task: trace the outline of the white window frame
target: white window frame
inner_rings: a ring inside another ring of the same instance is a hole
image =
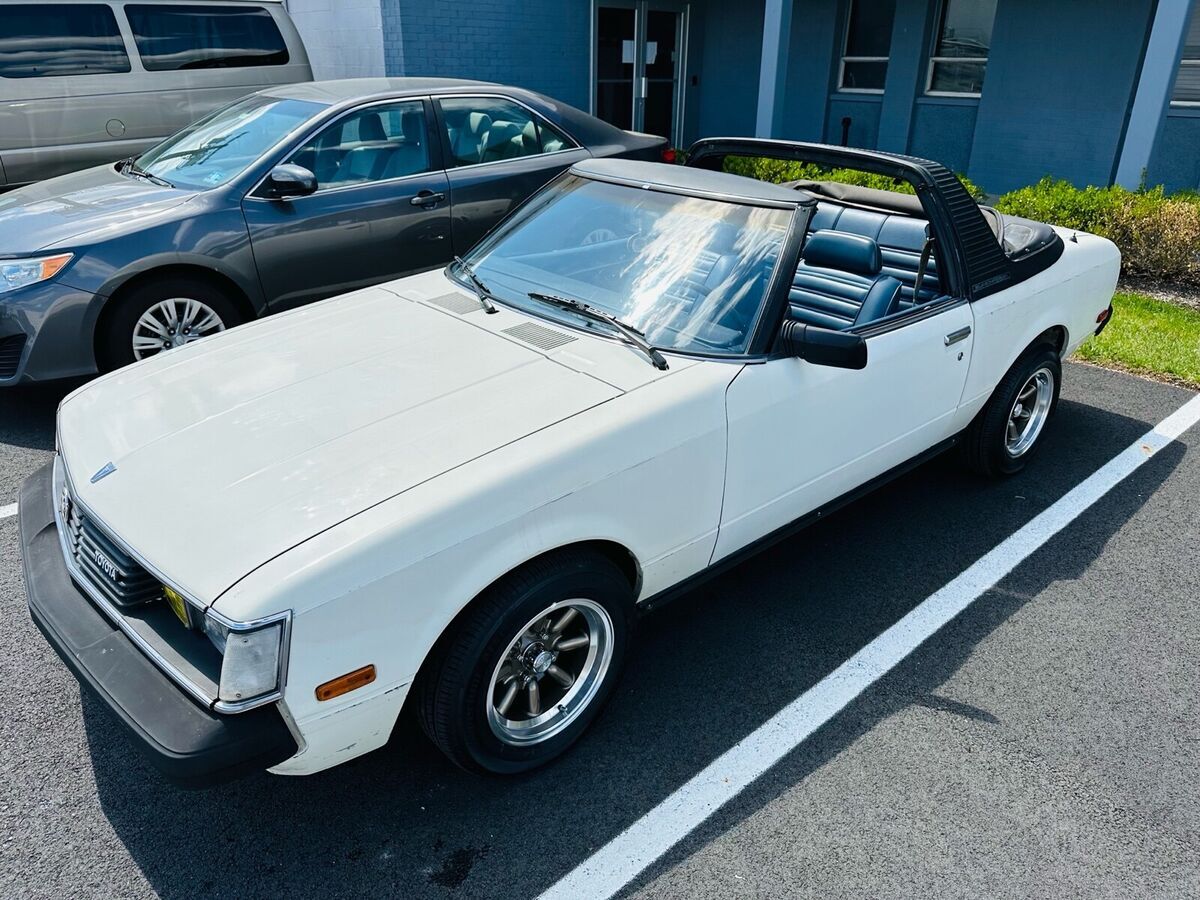
[[[882,62],[890,65],[890,56],[851,56],[847,55],[849,49],[848,45],[851,19],[854,11],[854,5],[859,0],[850,0],[846,7],[847,11],[843,31],[843,45],[839,65],[837,88],[838,93],[849,93],[879,95],[885,94],[885,88],[860,88],[844,86],[845,63],[870,62]],[[889,52],[891,42],[889,35]]]
[[[1170,101],[1170,106],[1180,108],[1200,108],[1200,100],[1177,100],[1172,97]],[[1175,79],[1177,82],[1180,70],[1186,67],[1200,67],[1200,58],[1188,59],[1180,59],[1176,72]],[[1174,93],[1174,83],[1172,83],[1172,93]]]
[[[981,92],[932,90],[935,65],[939,63],[982,63],[986,66],[989,57],[935,57],[931,56],[929,60],[925,90],[925,96],[942,97],[981,98]]]
[[[979,57],[945,57],[930,55],[928,62],[924,95],[938,97],[981,98],[981,92],[952,91],[932,90],[935,66],[939,63],[983,63],[985,67],[989,60],[989,56]],[[931,50],[935,52],[942,38],[942,32],[948,7],[953,0],[942,0],[935,23],[935,30],[932,41]]]

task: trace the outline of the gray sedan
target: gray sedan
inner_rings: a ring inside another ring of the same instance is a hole
[[[529,91],[486,83],[441,79],[359,79],[283,86],[256,93],[219,110],[136,158],[78,172],[0,195],[0,386],[90,374],[120,366],[264,315],[452,261],[537,188],[574,163],[590,156],[660,159],[671,155],[664,139],[622,131],[566,105]]]

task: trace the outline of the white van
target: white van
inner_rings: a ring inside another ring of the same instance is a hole
[[[280,0],[53,0],[47,2],[0,2],[0,190],[137,154],[223,104],[264,87],[313,79],[302,41]]]

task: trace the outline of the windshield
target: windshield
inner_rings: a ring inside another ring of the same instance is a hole
[[[468,255],[467,260],[499,300],[529,312],[612,334],[612,326],[529,297],[531,291],[582,301],[612,315],[643,333],[650,344],[662,349],[709,354],[744,354],[795,210],[759,207],[602,182],[569,175],[546,189]]]
[[[254,163],[263,153],[325,107],[318,103],[255,95],[243,99],[221,109],[162,142],[139,157],[135,162],[139,168],[178,187],[205,189],[222,185]]]

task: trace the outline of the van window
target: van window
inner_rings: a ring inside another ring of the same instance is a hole
[[[171,4],[155,6],[143,5],[127,5],[125,9],[145,70],[154,71],[285,65],[290,58],[284,40],[268,10],[261,7],[188,6]]]
[[[104,4],[0,4],[0,77],[20,78],[129,72],[131,67],[112,9]]]

